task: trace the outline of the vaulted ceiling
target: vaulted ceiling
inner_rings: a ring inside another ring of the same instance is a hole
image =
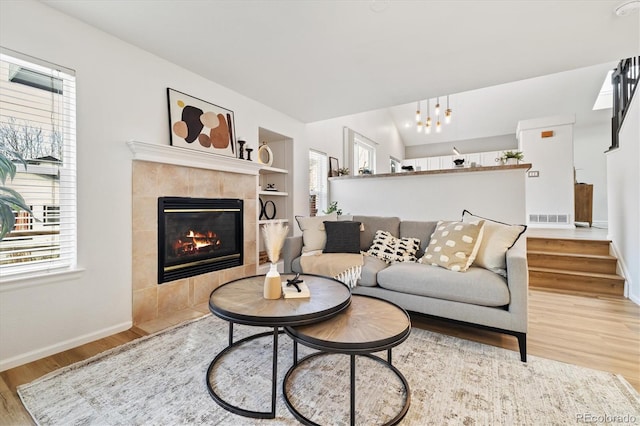
[[[587,84],[591,87],[602,82],[601,70],[622,58],[640,53],[640,38],[638,13],[618,17],[613,11],[619,0],[557,1],[480,1],[476,0],[440,1],[320,1],[267,0],[263,1],[180,1],[40,0],[48,5],[299,120],[311,122],[376,109],[409,104],[409,118],[415,115],[416,100],[471,91],[473,102],[483,107],[481,114],[510,114],[509,96],[516,97],[523,106],[533,108],[533,100],[540,92],[538,77],[554,74],[552,91],[546,96],[545,107],[577,97],[583,98],[575,84],[565,84],[577,78],[586,80],[586,70],[578,77],[571,77],[567,71],[585,68],[593,75]],[[476,90],[527,79],[535,84],[529,89],[509,85],[495,89],[493,95],[509,99],[502,103],[481,101]],[[404,123],[402,107],[390,109],[399,124]],[[456,119],[461,120],[465,106],[459,104]],[[407,135],[407,144],[421,143]],[[523,95],[531,97],[530,103],[522,100]],[[566,104],[563,109],[575,108]]]

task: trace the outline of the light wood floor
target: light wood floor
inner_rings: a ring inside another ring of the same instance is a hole
[[[614,297],[591,297],[580,295],[564,294],[532,289],[529,293],[529,315],[528,354],[619,374],[623,377],[640,392],[640,307],[626,299]],[[171,325],[171,321],[149,323],[115,335],[0,373],[0,425],[28,425],[33,424],[28,414],[24,409],[16,393],[17,386],[34,380],[42,375]],[[435,320],[415,319],[413,326],[435,331],[517,351],[517,340],[513,337]],[[207,312],[205,304],[191,311],[183,312],[176,316],[174,323],[199,316]]]

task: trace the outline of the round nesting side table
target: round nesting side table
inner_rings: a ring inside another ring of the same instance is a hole
[[[209,308],[213,314],[229,322],[228,346],[217,354],[209,366],[206,378],[207,387],[212,398],[225,409],[239,415],[254,418],[275,418],[276,402],[277,360],[278,338],[281,327],[306,325],[331,318],[348,307],[351,300],[351,291],[343,282],[330,278],[306,274],[300,276],[310,289],[311,297],[304,299],[279,299],[271,300],[263,298],[264,275],[248,277],[229,282],[215,289],[210,295]],[[210,381],[211,373],[220,359],[245,342],[273,334],[271,410],[266,412],[248,410],[228,403],[216,392]],[[234,323],[254,326],[273,327],[273,332],[259,333],[233,342],[233,327]],[[282,281],[289,277],[282,274]]]
[[[403,419],[410,407],[410,390],[407,380],[397,368],[392,365],[392,348],[404,342],[410,336],[411,324],[408,313],[400,307],[390,302],[369,296],[353,295],[351,299],[351,305],[341,313],[325,321],[303,326],[285,326],[285,331],[294,341],[294,355],[293,365],[286,374],[283,383],[283,393],[287,407],[300,422],[307,425],[317,425],[313,421],[302,415],[293,405],[288,395],[288,383],[291,375],[301,364],[328,353],[350,354],[350,417],[351,425],[355,424],[356,411],[355,406],[355,393],[356,355],[365,356],[382,363],[390,369],[401,381],[405,391],[405,400],[403,406],[394,418],[384,425],[395,425]],[[307,356],[298,361],[297,350],[298,343],[320,351]],[[372,353],[387,350],[387,361]]]

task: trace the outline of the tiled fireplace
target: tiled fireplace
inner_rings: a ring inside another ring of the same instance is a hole
[[[140,147],[147,148],[150,144],[128,143],[134,153],[132,180],[132,258],[133,321],[134,325],[171,316],[177,312],[207,302],[211,291],[224,282],[256,273],[257,201],[257,166],[240,164],[235,172],[234,162],[244,161],[235,159],[223,159],[222,170],[213,170],[217,156],[210,154],[203,163],[201,153],[193,166],[187,165],[194,154],[186,153],[183,159],[176,160],[176,147],[151,147],[153,155],[139,154]],[[158,284],[158,197],[189,197],[215,199],[240,199],[243,205],[243,261],[242,265]],[[161,156],[156,155],[158,150],[168,154],[165,163]],[[146,157],[152,161],[143,161]]]

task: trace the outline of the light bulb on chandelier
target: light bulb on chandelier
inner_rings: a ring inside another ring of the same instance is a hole
[[[435,120],[435,125],[432,125],[430,103],[430,99],[427,99],[427,105],[425,121],[421,122],[421,101],[418,101],[416,107],[416,131],[421,134],[424,127],[424,134],[431,134],[434,126],[435,128],[435,133],[442,133],[442,124],[450,124],[452,117],[452,110],[449,101],[449,94],[446,97],[446,109],[443,109],[443,113],[441,116],[441,110],[438,96],[436,99],[436,104],[434,110]]]

